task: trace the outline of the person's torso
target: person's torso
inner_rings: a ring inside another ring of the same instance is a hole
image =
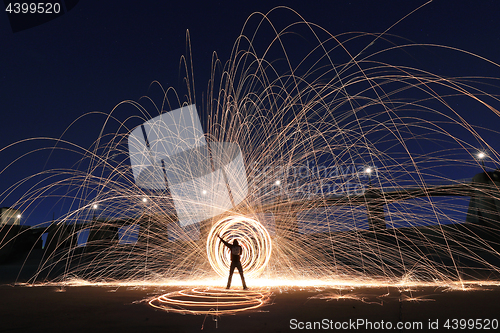
[[[240,260],[240,256],[242,252],[242,250],[241,246],[237,245],[232,245],[230,251],[231,249],[231,260],[234,261],[238,261]]]

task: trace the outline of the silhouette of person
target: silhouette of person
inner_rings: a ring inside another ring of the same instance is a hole
[[[232,278],[235,268],[239,268],[238,269],[241,279],[243,285],[243,289],[248,289],[245,281],[243,273],[243,269],[240,260],[240,256],[242,253],[242,247],[239,245],[237,240],[235,239],[232,244],[231,244],[223,239],[218,235],[217,235],[222,242],[230,249],[231,253],[231,261],[230,272],[228,280],[226,289],[230,289]]]

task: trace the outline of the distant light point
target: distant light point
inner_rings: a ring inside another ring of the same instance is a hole
[[[278,180],[274,183],[279,186],[281,183],[281,182],[282,181]]]

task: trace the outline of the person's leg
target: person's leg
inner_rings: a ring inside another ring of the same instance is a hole
[[[231,263],[230,269],[230,273],[229,275],[226,289],[229,289],[231,284],[232,277],[234,272],[234,270],[236,266],[234,263]]]
[[[237,267],[239,272],[242,283],[244,289],[248,289],[246,285],[245,279],[243,273],[243,269],[241,263],[238,263],[236,267]]]

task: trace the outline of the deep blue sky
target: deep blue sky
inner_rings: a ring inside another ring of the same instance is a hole
[[[58,138],[73,121],[84,114],[94,111],[109,113],[116,104],[127,99],[136,100],[147,94],[151,82],[157,80],[165,86],[180,87],[179,59],[186,51],[186,29],[190,30],[197,94],[199,99],[209,77],[212,51],[216,51],[222,60],[226,60],[246,18],[254,11],[266,12],[277,5],[285,4],[296,10],[307,20],[319,24],[334,34],[352,31],[381,32],[426,1],[385,1],[369,0],[347,1],[244,1],[114,1],[82,0],[75,8],[59,18],[34,28],[12,34],[5,12],[0,15],[0,106],[2,129],[0,140],[0,149],[18,141],[36,137]],[[500,63],[500,0],[475,1],[435,0],[397,25],[390,32],[418,43],[434,43],[465,49]],[[45,165],[47,155],[30,157],[0,173],[0,206],[11,206],[21,193],[17,192],[6,198],[4,191],[15,182],[46,168],[68,167],[76,161],[59,156]],[[67,133],[64,139],[88,148],[97,138],[102,125],[89,116]],[[439,75],[489,74],[486,69],[475,63],[468,68],[453,66],[453,60],[436,59],[435,63],[424,64]],[[36,147],[48,146],[38,141],[17,146],[0,152],[0,171],[13,160]],[[45,217],[32,216],[31,224],[41,222]]]

